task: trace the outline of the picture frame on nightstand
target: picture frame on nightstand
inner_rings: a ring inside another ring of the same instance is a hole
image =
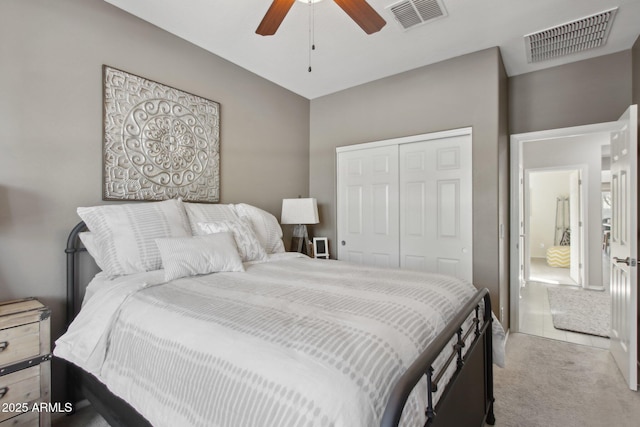
[[[324,237],[313,237],[313,250],[314,258],[318,258],[329,259],[330,255],[329,256],[328,243],[328,238]]]

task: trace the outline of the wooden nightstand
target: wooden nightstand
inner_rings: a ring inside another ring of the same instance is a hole
[[[29,298],[0,303],[0,427],[17,426],[49,427],[51,422],[50,403],[50,310],[34,298]]]

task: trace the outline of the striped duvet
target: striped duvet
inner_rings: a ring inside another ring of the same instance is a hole
[[[97,376],[114,393],[127,401],[155,426],[321,426],[368,427],[378,425],[393,383],[475,291],[471,285],[449,277],[405,271],[370,268],[334,261],[294,258],[283,254],[263,263],[246,264],[244,273],[222,273],[186,278],[162,284],[162,271],[133,275],[95,286],[89,299],[67,333],[56,342],[55,355],[66,359]],[[423,384],[412,395],[403,415],[403,426],[423,425],[426,394]],[[499,338],[504,336],[498,323],[494,322]]]

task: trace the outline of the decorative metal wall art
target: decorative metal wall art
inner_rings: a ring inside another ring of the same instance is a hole
[[[220,107],[219,103],[104,65],[103,69],[104,91],[104,174],[103,200],[162,200],[180,197],[185,201],[218,202],[220,187],[219,169],[220,155],[219,151]]]

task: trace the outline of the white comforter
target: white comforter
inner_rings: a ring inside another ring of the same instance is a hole
[[[368,427],[378,425],[393,383],[474,292],[473,286],[453,278],[406,271],[377,269],[284,254],[270,257],[270,262],[245,265],[245,273],[222,273],[186,278],[163,284],[163,270],[133,275],[90,285],[91,296],[67,332],[56,343],[54,354],[71,362],[96,376],[114,393],[127,401],[155,426],[321,426]],[[412,394],[403,416],[403,425],[424,425],[425,387]],[[494,321],[494,351],[497,363],[503,360],[503,332],[498,322]]]

